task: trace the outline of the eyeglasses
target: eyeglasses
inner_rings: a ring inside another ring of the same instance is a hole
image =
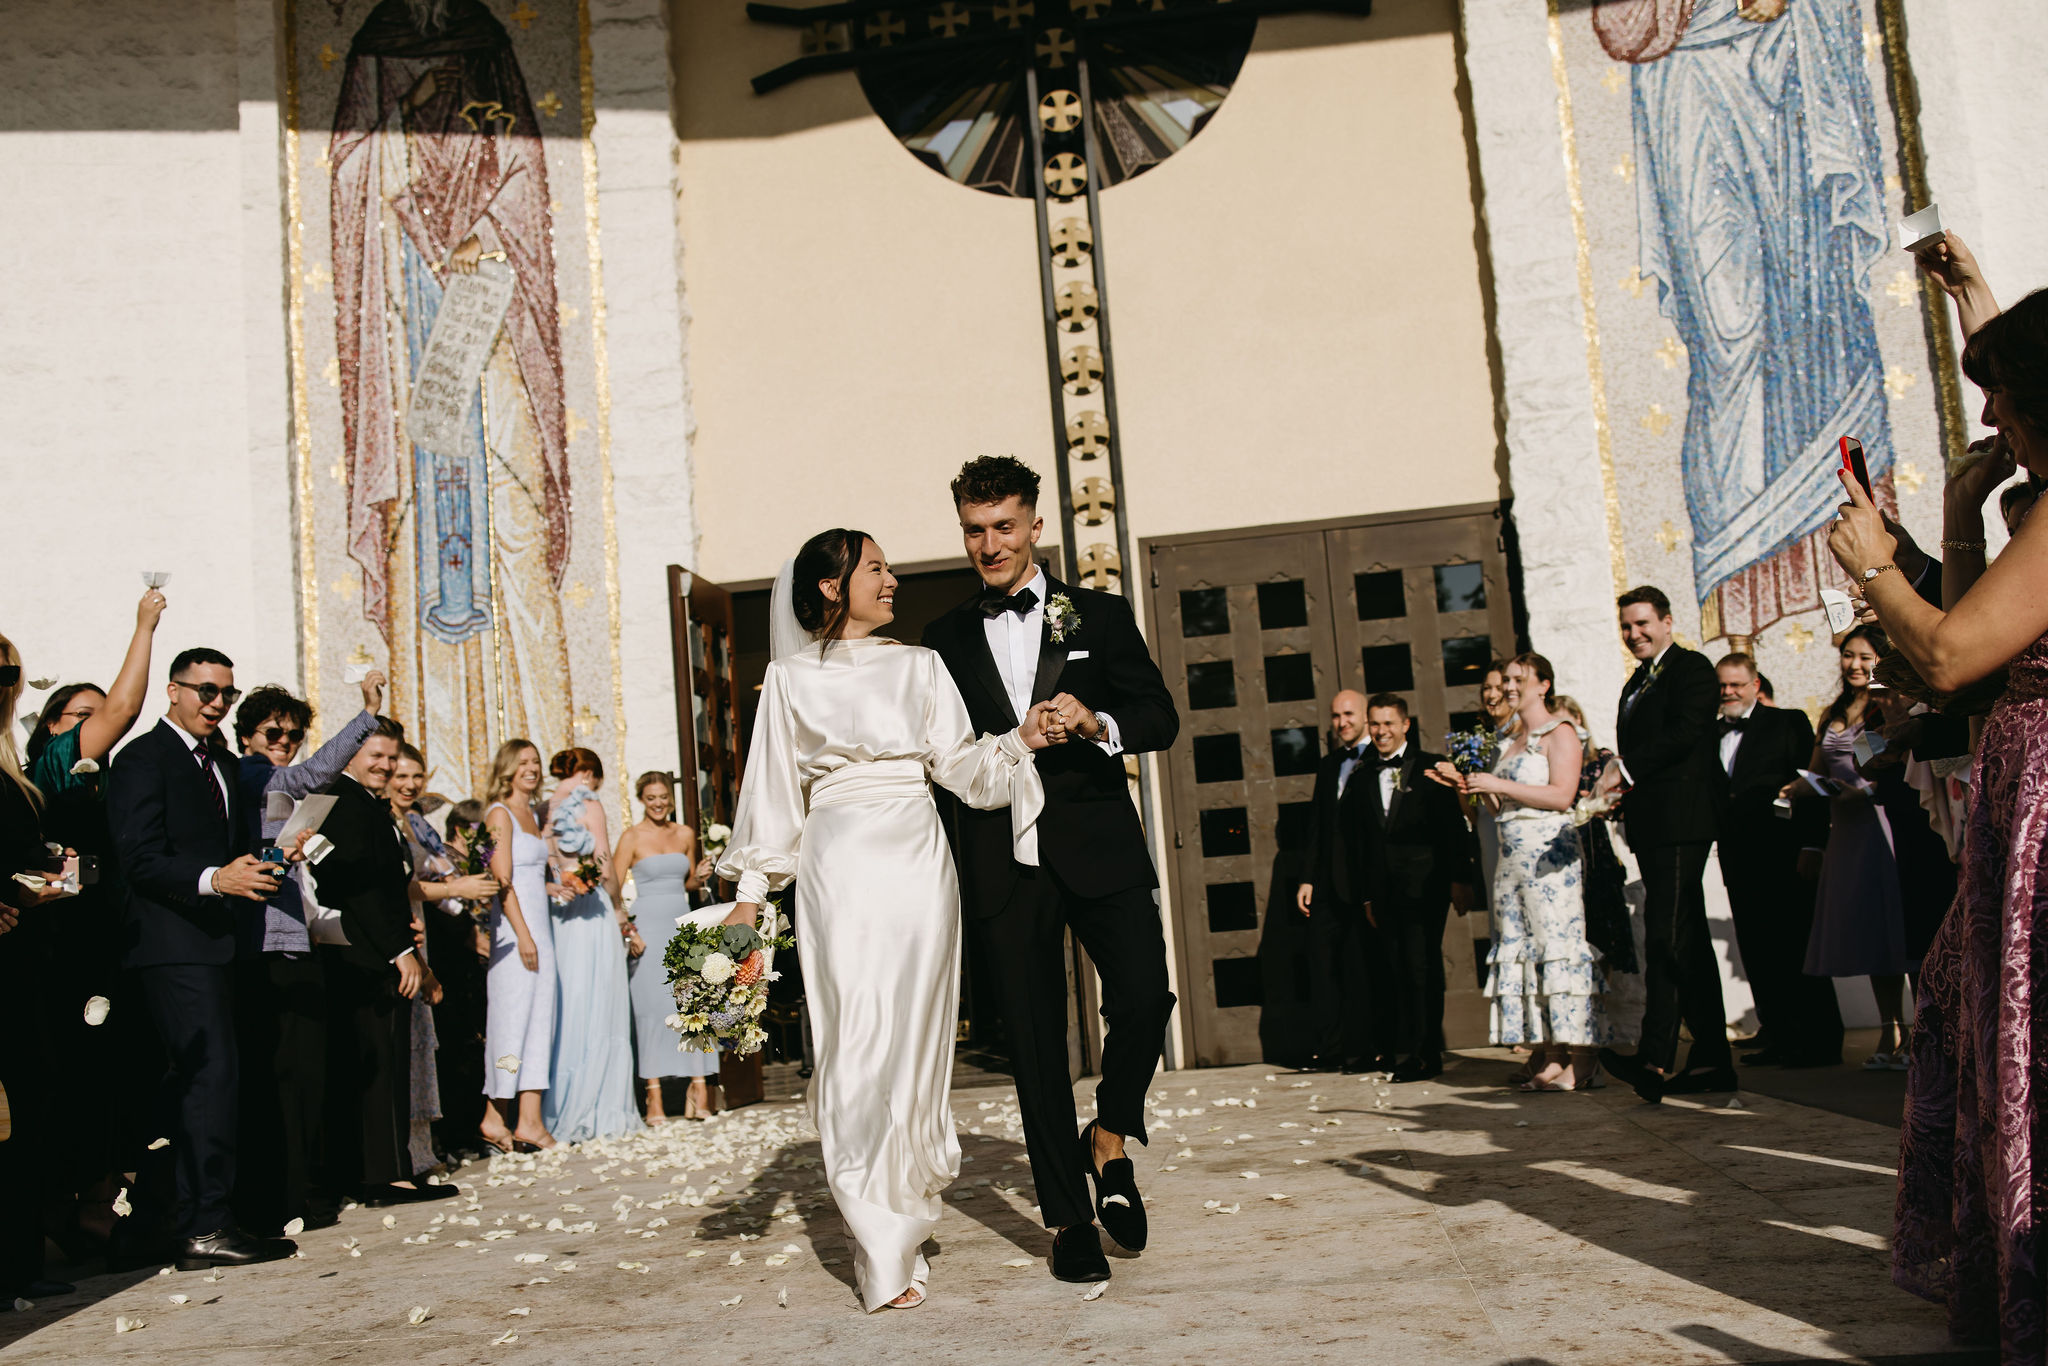
[[[0,664],[0,688],[16,686],[20,681],[22,666],[18,664]]]
[[[203,705],[211,706],[216,700],[224,700],[230,707],[242,695],[240,690],[231,686],[224,688],[212,683],[194,684],[175,679],[170,681],[173,686],[185,688],[194,692],[200,697]]]
[[[261,728],[260,733],[267,744],[277,744],[283,739],[294,745],[300,744],[305,739],[306,731],[301,728],[286,728],[274,726]]]

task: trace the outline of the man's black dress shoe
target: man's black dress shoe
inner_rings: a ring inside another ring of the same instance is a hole
[[[1340,1069],[1343,1074],[1350,1075],[1360,1074],[1374,1070],[1373,1059],[1361,1056],[1357,1057],[1346,1058],[1343,1062]]]
[[[1767,1047],[1757,1051],[1743,1055],[1740,1059],[1741,1065],[1755,1067],[1783,1066],[1788,1060],[1774,1047]]]
[[[421,1183],[409,1187],[392,1184],[366,1188],[360,1203],[372,1208],[454,1198],[460,1194],[459,1187],[453,1184],[435,1185]]]
[[[1391,1081],[1398,1083],[1408,1083],[1431,1079],[1440,1075],[1443,1070],[1440,1058],[1431,1057],[1413,1059],[1402,1062],[1392,1070]]]
[[[1643,1101],[1653,1104],[1660,1103],[1667,1088],[1666,1079],[1638,1055],[1621,1053],[1614,1049],[1602,1048],[1599,1054],[1600,1064],[1611,1074],[1630,1085]]]
[[[1135,1252],[1144,1250],[1148,1237],[1148,1219],[1134,1176],[1134,1164],[1129,1157],[1114,1159],[1098,1170],[1094,1160],[1093,1137],[1100,1123],[1092,1119],[1080,1135],[1084,1165],[1094,1183],[1096,1215],[1105,1231],[1124,1249]]]
[[[1110,1279],[1111,1271],[1095,1226],[1091,1224],[1073,1226],[1056,1232],[1052,1256],[1052,1273],[1057,1280],[1077,1283],[1098,1282]]]
[[[200,1270],[218,1266],[238,1266],[289,1258],[297,1249],[295,1242],[284,1238],[255,1238],[230,1225],[211,1234],[185,1240],[175,1259],[175,1267],[181,1271]]]
[[[1774,1048],[1775,1044],[1764,1030],[1759,1029],[1756,1033],[1745,1038],[1732,1041],[1732,1046],[1739,1051],[1754,1052]]]
[[[1663,1080],[1663,1093],[1669,1095],[1685,1095],[1718,1092],[1732,1092],[1740,1089],[1733,1065],[1723,1064],[1688,1070]]]

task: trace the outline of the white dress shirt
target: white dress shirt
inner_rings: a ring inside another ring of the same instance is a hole
[[[1743,735],[1742,730],[1731,728],[1723,733],[1719,738],[1719,753],[1722,767],[1731,776]],[[1747,720],[1755,711],[1757,704],[1753,701],[1738,719]],[[1718,719],[1729,719],[1724,716]]]
[[[1047,585],[1044,576],[1034,563],[1030,576],[1013,591],[1013,595],[1030,589],[1037,600],[1022,614],[1005,611],[985,620],[984,633],[993,659],[1020,724],[1030,710],[1042,639]],[[1104,715],[1105,730],[1092,742],[1110,756],[1121,753],[1119,734],[1113,717]]]
[[[220,795],[223,812],[233,812],[227,780],[218,756],[213,754],[209,746],[208,751],[212,761],[208,766]],[[164,721],[180,738],[186,753],[187,761],[197,766],[198,760],[195,750],[204,743],[166,715]],[[213,888],[213,878],[219,870],[219,864],[204,869],[199,877],[197,889],[199,895],[205,897],[222,895]]]

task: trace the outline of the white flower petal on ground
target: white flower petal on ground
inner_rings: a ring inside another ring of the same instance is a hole
[[[1272,1201],[1286,1201],[1291,1198],[1283,1193],[1274,1192],[1268,1194],[1268,1199]]]
[[[513,1316],[524,1317],[530,1315],[531,1310],[530,1307],[516,1307],[507,1311],[508,1316]]]
[[[739,1251],[733,1251],[728,1258],[728,1265],[738,1266],[744,1263],[746,1259]]]
[[[111,1206],[112,1212],[118,1217],[125,1218],[133,1214],[133,1208],[128,1199],[128,1191],[127,1187],[121,1187]]]
[[[117,1334],[132,1332],[147,1327],[146,1321],[138,1317],[116,1316],[114,1323],[114,1329]]]
[[[1102,1203],[1106,1205],[1113,1204],[1128,1207],[1130,1203],[1128,1199],[1120,1194],[1113,1194],[1104,1197]]]
[[[789,1301],[788,1292],[786,1287],[778,1290],[777,1301],[778,1306],[785,1309],[789,1308]]]
[[[508,1330],[492,1341],[491,1345],[507,1345],[515,1343],[519,1340],[515,1332]]]
[[[1167,1165],[1160,1168],[1160,1171],[1165,1172],[1173,1172],[1178,1170],[1178,1165]]]
[[[707,1255],[705,1251],[701,1249],[693,1249],[685,1253],[686,1258],[699,1258]]]
[[[170,1303],[174,1305],[182,1305],[189,1303],[190,1297],[184,1294],[172,1294],[167,1297]]]
[[[1001,1264],[1006,1268],[1019,1269],[1029,1268],[1037,1264],[1033,1259],[1020,1257],[1007,1260]]]
[[[773,1254],[763,1259],[766,1266],[779,1266],[786,1265],[790,1259],[786,1254]]]
[[[1085,1301],[1093,1301],[1102,1297],[1108,1288],[1108,1281],[1099,1281],[1078,1297]]]
[[[160,1150],[169,1146],[170,1140],[166,1137],[160,1137],[148,1144],[148,1151],[155,1151]]]
[[[90,1026],[100,1026],[108,1017],[110,1010],[110,1002],[107,997],[95,995],[89,998],[84,1007],[84,1020]]]
[[[381,1221],[383,1227],[388,1229],[396,1227],[397,1221],[396,1216],[391,1214],[386,1214]]]
[[[515,1073],[519,1070],[521,1061],[517,1054],[507,1054],[497,1058],[496,1067],[509,1073]]]
[[[1244,1179],[1251,1180],[1259,1179],[1260,1174],[1256,1171],[1247,1170],[1239,1173],[1240,1177]]]
[[[433,1316],[429,1307],[416,1305],[411,1308],[407,1315],[407,1323],[411,1326],[421,1326]]]
[[[630,1261],[622,1261],[617,1264],[617,1269],[628,1271],[637,1271],[643,1269],[643,1264],[638,1262]]]
[[[287,1237],[295,1237],[304,1232],[305,1224],[304,1218],[295,1217],[283,1227],[283,1234]]]
[[[549,1254],[541,1252],[518,1253],[514,1259],[516,1263],[535,1264],[544,1263],[549,1260]]]
[[[21,1297],[16,1297],[13,1301],[13,1307],[16,1312],[28,1312],[35,1307],[33,1302]]]
[[[744,1296],[740,1294],[727,1299],[723,1299],[719,1301],[720,1305],[724,1307],[733,1307],[742,1303]]]

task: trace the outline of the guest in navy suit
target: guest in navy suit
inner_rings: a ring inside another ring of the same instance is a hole
[[[137,1194],[167,1214],[182,1242],[174,1255],[181,1270],[286,1258],[296,1249],[290,1240],[250,1238],[235,1225],[229,1209],[235,1169],[238,1074],[232,975],[238,920],[279,891],[282,868],[257,860],[231,756],[217,733],[238,695],[229,658],[202,647],[181,652],[171,663],[168,716],[117,755],[109,778],[109,823],[129,893],[125,966],[135,970],[169,1062],[158,1095],[162,1138],[166,1138]]]

